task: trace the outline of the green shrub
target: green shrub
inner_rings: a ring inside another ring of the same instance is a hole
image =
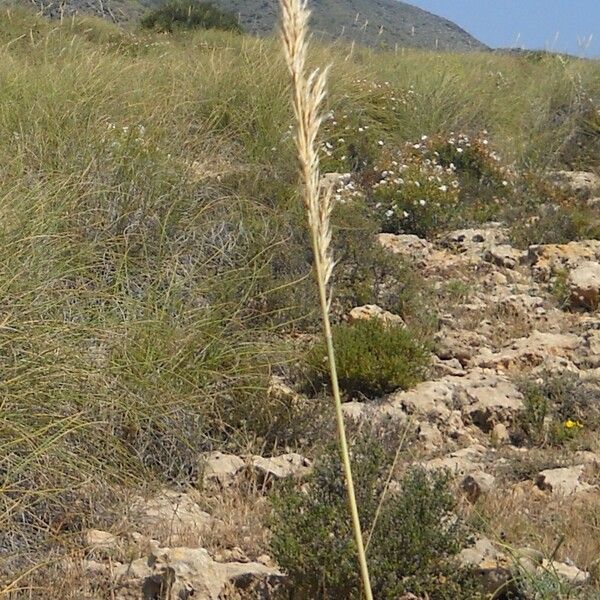
[[[380,180],[373,185],[370,199],[380,217],[383,232],[413,234],[423,237],[430,237],[440,232],[449,225],[451,218],[458,208],[459,196],[457,184],[454,176],[437,168],[433,164],[408,161],[396,168],[400,168],[399,174],[393,169],[382,171]]]
[[[234,15],[223,11],[217,8],[210,2],[199,2],[195,0],[169,0],[167,3],[152,11],[142,18],[141,24],[143,28],[154,29],[165,32],[171,32],[177,29],[215,29],[238,32],[242,31]]]
[[[428,349],[403,326],[382,323],[381,319],[370,319],[335,327],[333,333],[339,381],[342,390],[350,397],[363,396],[374,398],[398,389],[406,390],[423,380],[428,366]],[[329,380],[326,347],[324,342],[319,342],[309,352],[308,363],[317,383],[323,384]]]
[[[429,473],[416,467],[407,472],[400,482],[401,491],[388,494],[383,504],[368,548],[368,552],[374,596],[379,600],[396,600],[404,594],[411,593],[434,600],[480,598],[470,572],[459,568],[454,559],[467,539],[465,527],[455,513],[455,501],[449,490],[448,476],[444,473]],[[361,597],[358,567],[355,561],[355,547],[347,514],[346,492],[340,467],[337,447],[331,445],[317,464],[302,491],[290,483],[284,485],[273,498],[272,537],[272,551],[278,563],[290,577],[290,598],[354,599]],[[390,463],[389,456],[371,434],[363,434],[352,447],[353,467],[357,484],[357,500],[364,532],[369,532],[384,488]]]

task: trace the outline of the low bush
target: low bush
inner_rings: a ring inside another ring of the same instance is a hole
[[[142,18],[141,24],[143,28],[158,30],[164,32],[171,32],[177,29],[216,29],[237,32],[241,32],[242,30],[235,16],[219,9],[209,2],[199,2],[195,0],[169,0],[167,3],[152,11]]]
[[[472,600],[482,597],[478,592],[471,572],[458,566],[455,557],[467,540],[466,529],[455,513],[455,500],[450,492],[448,476],[444,473],[429,473],[417,467],[405,473],[400,482],[400,491],[389,494],[383,503],[368,546],[368,553],[374,597],[380,600],[396,600],[404,594],[410,593],[433,600],[455,599]],[[322,456],[302,490],[288,482],[273,496],[272,551],[278,563],[291,579],[287,598],[358,599],[361,594],[355,547],[347,514],[347,499],[336,446],[330,446]],[[384,488],[391,459],[371,432],[358,438],[352,449],[353,467],[357,484],[357,498],[363,529],[369,535]]]
[[[374,398],[398,389],[406,390],[423,380],[427,370],[429,354],[424,344],[416,339],[406,327],[383,323],[379,318],[335,326],[333,333],[339,381],[342,390],[349,397],[361,397]],[[321,385],[329,381],[326,346],[323,341],[318,343],[308,353],[308,363],[314,382]]]

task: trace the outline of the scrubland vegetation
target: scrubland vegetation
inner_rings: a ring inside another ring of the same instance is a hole
[[[56,572],[86,527],[100,527],[125,509],[125,490],[195,484],[199,454],[212,450],[273,455],[285,450],[323,457],[307,495],[285,487],[275,499],[274,555],[309,594],[298,597],[358,598],[338,472],[326,450],[332,431],[309,239],[298,191],[287,73],[278,41],[219,31],[164,32],[123,30],[97,19],[77,18],[52,23],[15,8],[0,14],[0,424],[0,573],[0,597],[81,598]],[[433,287],[420,268],[373,245],[377,232],[410,233],[431,240],[448,229],[505,221],[515,246],[599,238],[599,212],[549,185],[543,175],[549,168],[600,172],[599,63],[552,55],[440,54],[412,51],[377,53],[360,47],[312,46],[311,63],[332,66],[322,141],[322,170],[352,174],[335,190],[333,302],[342,384],[348,399],[366,399],[413,386],[428,375],[428,356],[445,310],[469,289]],[[408,494],[402,502],[388,502],[381,513],[382,532],[373,534],[375,588],[383,599],[410,592],[436,598],[476,598],[471,574],[452,568],[468,522],[446,520],[458,510],[443,476],[409,469],[401,481]],[[522,382],[527,409],[519,430],[530,446],[570,444],[582,420],[588,435],[597,435],[597,406],[591,413],[589,392],[569,393],[551,383]],[[355,456],[366,529],[374,511],[386,453],[371,440],[373,450]],[[396,330],[373,322],[350,325],[343,318],[352,307],[373,303],[402,317],[408,327]],[[306,395],[300,403],[267,393],[272,376],[283,376]],[[336,522],[341,542],[329,553],[327,523]],[[541,599],[580,597],[548,586]],[[421,521],[406,520],[415,503],[422,507]],[[597,514],[588,534],[599,540]]]

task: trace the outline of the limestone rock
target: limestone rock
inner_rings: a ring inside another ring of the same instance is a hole
[[[465,477],[460,483],[460,487],[465,494],[470,503],[475,503],[481,496],[481,495],[489,492],[493,489],[495,482],[494,476],[483,471],[474,471]]]
[[[293,388],[289,386],[283,378],[278,376],[272,376],[270,380],[267,392],[270,399],[279,401],[287,405],[291,405],[301,403],[302,399],[298,393]]]
[[[600,331],[596,330],[592,330],[584,336],[589,353],[593,356],[600,356]]]
[[[558,244],[536,245],[530,246],[528,250],[527,261],[531,266],[534,279],[545,282],[549,281],[551,277],[559,271],[566,270],[573,270],[586,261],[600,260],[600,240],[588,240],[586,241],[571,242],[567,244]]]
[[[462,550],[459,554],[459,558],[461,565],[475,569],[479,577],[484,592],[488,594],[495,594],[500,591],[506,592],[513,591],[512,587],[513,576],[511,570],[511,562],[508,557],[496,549],[490,540],[486,538],[478,539],[474,546]]]
[[[382,233],[377,236],[377,240],[381,247],[390,252],[410,259],[418,264],[424,264],[432,253],[433,247],[431,243],[415,235],[398,235],[387,233]]]
[[[442,378],[445,376],[450,375],[461,376],[465,374],[465,371],[460,361],[456,358],[442,359],[433,354],[431,367],[434,378]]]
[[[546,332],[533,331],[530,336],[514,340],[510,346],[498,352],[494,352],[488,348],[484,348],[478,355],[474,357],[471,363],[480,367],[506,370],[508,371],[517,370],[527,367],[536,367],[545,363],[550,357],[557,356],[563,358],[569,358],[580,348],[581,340],[578,336],[571,334],[545,333]]]
[[[517,549],[514,555],[516,561],[515,570],[517,575],[522,574],[523,571],[530,576],[536,576],[540,567],[542,566],[544,559],[543,553],[531,548],[526,547]]]
[[[391,394],[379,403],[369,404],[353,402],[344,404],[343,410],[346,415],[359,422],[376,422],[384,419],[399,424],[405,424],[410,416],[419,424],[417,435],[425,445],[431,448],[439,444],[439,434],[445,439],[457,440],[462,446],[473,444],[475,439],[469,427],[474,425],[482,431],[489,433],[497,423],[512,424],[524,409],[522,394],[509,379],[493,371],[477,368],[454,375],[447,375],[438,380],[422,382],[412,389]]]
[[[200,460],[203,474],[203,482],[206,487],[213,488],[225,488],[231,486],[235,481],[238,474],[245,469],[246,463],[243,459],[235,455],[218,452],[205,453]]]
[[[271,458],[264,458],[259,456],[255,456],[252,461],[252,467],[255,474],[259,485],[264,485],[269,484],[276,480],[280,480],[289,477],[301,477],[310,471],[310,461],[299,454],[295,453],[290,453]]]
[[[498,266],[513,269],[515,268],[526,260],[527,255],[526,253],[515,248],[508,244],[499,244],[492,247],[485,251],[484,258],[487,262],[490,262]]]
[[[213,524],[213,518],[199,507],[190,494],[168,490],[161,490],[159,493],[148,499],[137,497],[132,501],[130,518],[133,525],[149,531],[156,539],[166,542],[178,541],[182,536],[198,536]]]
[[[529,293],[510,294],[498,299],[496,303],[498,307],[503,309],[506,313],[508,318],[512,315],[523,318],[530,317],[536,314],[540,314],[541,310],[544,306],[544,298]]]
[[[481,347],[486,345],[489,341],[483,336],[475,332],[466,330],[454,330],[443,328],[435,337],[436,346],[435,351],[436,355],[442,360],[457,359],[461,365],[465,365],[478,351]]]
[[[590,577],[589,573],[580,569],[576,566],[561,562],[544,560],[542,564],[542,570],[546,572],[554,573],[563,579],[567,581],[572,585],[581,585],[586,583]]]
[[[423,466],[429,470],[447,470],[453,475],[466,476],[473,473],[479,473],[482,471],[481,466],[485,456],[485,447],[480,445],[475,445],[447,454],[446,456],[429,460],[425,462]]]
[[[432,451],[444,445],[444,438],[438,428],[433,424],[425,421],[418,424],[418,438],[427,452],[428,451]]]
[[[545,470],[539,473],[535,480],[536,485],[539,489],[563,496],[568,496],[580,492],[592,489],[591,485],[582,480],[585,473],[585,465],[582,464],[571,467],[565,467]]]
[[[497,423],[511,423],[515,421],[517,416],[522,413],[525,408],[522,395],[513,383],[504,377],[494,374],[481,371],[473,371],[463,380],[462,385],[457,391],[456,398],[460,403],[463,413],[467,414],[471,421],[483,431],[489,433]]]
[[[454,386],[448,377],[438,381],[429,381],[421,383],[411,390],[396,392],[390,395],[386,404],[407,414],[415,414],[429,417],[432,421],[443,420],[450,418]]]
[[[597,308],[600,302],[600,263],[593,261],[588,261],[581,264],[575,269],[569,273],[568,282],[571,306],[594,310]]]
[[[510,442],[510,436],[507,427],[502,423],[496,423],[492,429],[491,434],[491,438],[493,443],[499,445],[506,444]]]
[[[505,244],[508,240],[507,230],[499,224],[493,223],[487,227],[475,229],[464,229],[453,231],[444,235],[441,240],[442,245],[452,249],[456,252],[481,258],[492,248]]]
[[[359,321],[375,319],[380,319],[384,324],[404,326],[406,325],[401,317],[383,309],[377,305],[370,304],[372,305],[365,305],[353,308],[349,313],[348,318],[350,323],[354,323]]]
[[[559,187],[564,190],[572,193],[578,197],[585,200],[600,193],[600,177],[594,173],[581,171],[566,171],[554,171],[549,173],[550,179]]]
[[[228,588],[247,589],[258,581],[266,585],[276,585],[283,580],[283,575],[276,570],[259,563],[219,563],[214,561],[205,549],[195,549],[182,547],[168,548],[156,548],[147,559],[139,559],[115,569],[116,589],[116,599],[121,600],[137,599],[152,600],[159,598],[176,598],[180,600],[218,600]]]
[[[84,543],[86,547],[91,550],[113,550],[118,548],[118,538],[109,532],[95,529],[87,529],[84,534]]]

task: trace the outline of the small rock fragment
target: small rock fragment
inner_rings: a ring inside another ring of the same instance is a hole
[[[384,323],[390,325],[405,326],[405,322],[401,317],[383,309],[377,305],[372,304],[370,305],[365,305],[353,308],[349,313],[348,317],[349,323],[354,323],[367,320],[378,319]]]
[[[585,465],[581,464],[573,467],[565,467],[545,470],[539,473],[535,480],[536,486],[543,491],[548,491],[554,494],[565,496],[592,489],[591,485],[582,480],[585,470]]]
[[[569,288],[571,306],[575,308],[583,308],[589,310],[594,310],[598,307],[600,299],[600,263],[588,260],[569,273],[567,284]]]

